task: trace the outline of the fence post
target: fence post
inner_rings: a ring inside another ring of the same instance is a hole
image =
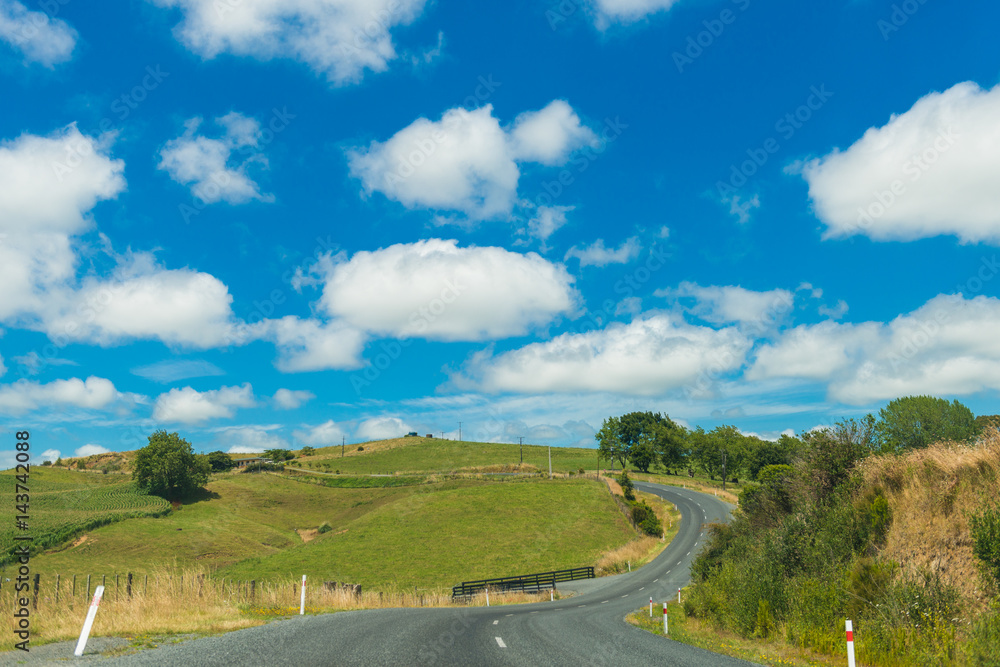
[[[116,586],[115,594],[115,598],[117,602],[120,598],[119,575],[117,572],[115,575],[115,588]]]
[[[57,573],[56,578],[55,597],[55,601],[58,605],[59,600],[60,588],[60,579],[61,575]]]
[[[147,592],[148,582],[148,574],[145,575],[144,584],[143,595],[145,596]]]
[[[76,579],[77,575],[73,574],[72,587],[72,597],[75,598],[76,583]]]
[[[131,600],[132,596],[132,586],[133,576],[130,571],[127,576],[127,595]]]
[[[254,598],[256,586],[256,580],[251,580],[250,587],[250,600],[252,601]]]
[[[87,576],[87,590],[86,597],[89,598],[91,594],[91,576],[89,573]]]
[[[37,610],[37,603],[39,591],[40,583],[40,574],[36,573],[34,577],[32,608]]]
[[[203,597],[204,579],[205,575],[203,573],[198,575],[199,589],[198,593],[199,597]]]

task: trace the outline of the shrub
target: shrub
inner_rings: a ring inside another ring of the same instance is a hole
[[[311,446],[306,446],[301,449],[300,454],[302,456],[311,456],[315,454],[315,448]]]
[[[582,468],[581,467],[578,471],[578,473],[582,475],[583,474],[585,473],[585,470]]]
[[[318,527],[317,532],[321,534],[327,533],[332,531],[332,528],[328,522],[324,522]]]
[[[627,474],[627,471],[623,471],[617,481],[622,489],[625,499],[629,501],[634,501],[635,497],[634,486]]]
[[[48,460],[44,460],[42,464],[44,466],[51,466],[52,464],[52,462]]]
[[[980,561],[985,574],[992,579],[994,584],[1000,587],[1000,506],[984,504],[969,515],[970,530],[973,541],[973,552]]]
[[[357,448],[357,451],[364,451],[364,447],[359,445]]]

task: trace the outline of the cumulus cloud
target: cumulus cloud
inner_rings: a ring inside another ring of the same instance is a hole
[[[474,110],[459,108],[449,109],[438,122],[420,118],[384,142],[373,141],[367,148],[353,148],[347,154],[351,175],[360,180],[366,192],[379,192],[409,208],[461,212],[471,220],[495,219],[509,215],[517,198],[517,186],[520,174],[518,162],[538,162],[548,165],[563,164],[574,150],[597,142],[596,135],[582,124],[567,102],[555,100],[541,110],[519,115],[512,128],[505,130],[493,115],[489,104]]]
[[[251,166],[267,167],[267,159],[256,150],[260,136],[260,125],[256,120],[233,112],[214,120],[224,130],[220,138],[210,138],[199,134],[202,118],[192,118],[185,123],[185,131],[181,137],[168,141],[160,153],[159,169],[165,170],[174,181],[190,187],[193,197],[207,204],[222,201],[232,204],[239,204],[254,200],[273,202],[274,196],[260,193],[259,185],[246,174]],[[232,159],[236,150],[249,156],[241,161]]]
[[[293,431],[293,436],[305,445],[323,447],[341,443],[342,439],[345,434],[344,430],[332,420],[328,421],[318,425]]]
[[[325,370],[346,370],[361,367],[360,358],[366,339],[363,332],[342,322],[322,322],[315,319],[302,319],[292,315],[279,319],[264,320],[251,327],[254,337],[271,341],[276,345],[279,355],[274,365],[282,372],[299,372]]]
[[[535,211],[534,215],[528,223],[528,232],[531,237],[536,238],[544,242],[556,231],[567,223],[566,214],[576,208],[572,206],[539,206]]]
[[[233,417],[236,408],[254,407],[256,404],[250,383],[245,383],[240,386],[229,386],[203,392],[199,392],[190,387],[175,388],[157,397],[154,407],[153,415],[155,420],[163,422],[197,424],[213,419]]]
[[[111,450],[96,444],[86,444],[76,449],[74,453],[74,457],[85,457],[100,454],[110,453]]]
[[[412,427],[400,419],[395,417],[377,417],[368,419],[360,423],[357,428],[356,434],[359,439],[368,440],[380,440],[404,436],[407,433],[413,431]]]
[[[47,450],[43,451],[40,457],[41,462],[47,461],[54,462],[61,458],[61,454],[60,450],[52,449]]]
[[[283,409],[296,409],[310,400],[316,397],[312,392],[301,390],[291,390],[284,388],[279,388],[274,394],[273,399],[276,405]]]
[[[151,0],[160,6],[181,9],[183,19],[174,31],[177,39],[193,52],[208,60],[224,53],[254,57],[264,61],[277,58],[285,58],[302,62],[334,84],[340,85],[359,81],[366,71],[379,72],[386,70],[397,54],[390,30],[394,27],[411,23],[423,10],[425,0],[311,0],[292,2],[285,0],[255,0],[251,2],[219,2],[215,0]]]
[[[657,290],[654,295],[678,301],[685,305],[689,301],[693,301],[693,305],[687,305],[687,310],[701,319],[716,324],[739,323],[754,324],[761,328],[768,327],[785,313],[790,311],[794,303],[794,295],[791,291],[780,289],[765,291],[753,291],[737,286],[701,286],[695,283],[684,281],[679,284],[677,288]]]
[[[222,428],[217,431],[216,443],[218,448],[224,449],[229,453],[261,453],[269,449],[291,449],[287,440],[276,434],[271,432],[278,427],[266,427],[251,425],[238,426]]]
[[[66,21],[52,17],[43,12],[29,10],[24,4],[15,0],[0,0],[0,41],[5,42],[23,55],[26,64],[38,63],[51,69],[55,65],[71,60],[78,34]]]
[[[562,265],[551,263],[535,253],[519,254],[496,247],[476,247],[460,248],[455,240],[428,239],[410,244],[397,244],[380,250],[359,252],[349,259],[342,255],[316,265],[325,283],[319,305],[330,315],[366,331],[403,338],[418,337],[441,340],[484,340],[524,334],[532,327],[547,324],[555,317],[574,309],[577,298],[572,279]]]
[[[992,334],[1000,325],[1000,299],[982,296],[968,300],[956,295],[939,295],[911,313],[902,314],[888,323],[868,322],[857,324],[826,322],[798,327],[783,334],[780,339],[760,349],[746,378],[792,377],[826,382],[831,398],[850,404],[862,404],[909,395],[964,395],[988,389],[1000,389],[1000,343]]]
[[[683,387],[695,392],[703,391],[706,380],[715,375],[739,369],[752,342],[735,328],[714,329],[689,325],[663,313],[626,324],[613,323],[603,330],[561,335],[547,342],[536,343],[493,357],[484,354],[474,357],[467,365],[464,374],[452,377],[456,385],[474,387],[490,392],[542,393],[547,392],[617,392],[629,395],[655,395]]]
[[[605,266],[609,264],[624,264],[638,257],[641,249],[638,237],[629,237],[617,249],[605,247],[603,239],[600,239],[588,246],[580,247],[575,246],[569,249],[565,255],[564,261],[574,257],[579,260],[581,268],[587,266]]]
[[[817,216],[827,227],[824,238],[840,238],[862,234],[881,241],[896,240],[905,241],[939,235],[955,235],[964,242],[1000,240],[1000,191],[993,176],[1000,170],[1000,86],[985,91],[971,81],[922,97],[907,112],[892,116],[885,126],[869,128],[862,137],[844,151],[836,150],[820,158],[793,166],[809,184],[809,192]]]
[[[121,397],[110,380],[90,375],[85,381],[78,378],[59,380],[44,384],[24,379],[0,387],[0,413],[17,416],[43,407],[50,408],[57,406],[72,406],[90,409],[104,409]]]
[[[590,0],[590,4],[595,15],[595,24],[598,29],[605,30],[613,24],[629,24],[645,19],[648,15],[668,10],[680,0]]]

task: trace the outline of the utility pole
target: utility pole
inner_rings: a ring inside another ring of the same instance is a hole
[[[520,463],[523,464],[523,437],[519,437],[520,443]]]
[[[344,451],[346,439],[346,436],[342,436],[342,457],[344,457]]]
[[[551,445],[549,445],[548,448],[549,470],[549,479],[553,478],[552,477],[552,472],[551,451]]]
[[[460,421],[458,422],[459,426],[459,440],[461,443],[462,439],[462,434],[461,430],[462,422]]]

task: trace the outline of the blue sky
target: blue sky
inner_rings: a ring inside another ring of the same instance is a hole
[[[876,409],[895,397],[920,393],[960,399],[978,414],[995,414],[1000,362],[997,244],[1000,239],[1000,64],[994,30],[1000,9],[988,2],[844,0],[803,4],[749,0],[584,0],[459,3],[417,0],[160,0],[102,3],[102,12],[76,0],[0,0],[0,419],[4,432],[31,429],[36,457],[135,449],[157,428],[180,432],[200,451],[320,446],[418,432],[474,439],[589,446],[604,417],[633,410],[659,410],[692,427],[730,424],[768,438]]]

